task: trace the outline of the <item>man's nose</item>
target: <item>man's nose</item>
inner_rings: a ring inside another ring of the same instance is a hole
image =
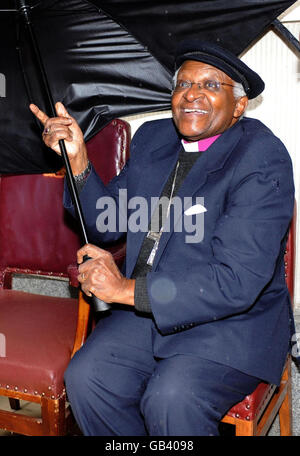
[[[197,84],[193,84],[190,88],[185,91],[184,96],[188,101],[193,101],[196,99],[202,98],[204,95],[203,91],[202,90]]]

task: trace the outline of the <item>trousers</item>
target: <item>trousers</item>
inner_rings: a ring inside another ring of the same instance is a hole
[[[188,354],[177,354],[163,359],[153,356],[151,340],[151,319],[138,317],[134,325],[129,323],[132,319],[128,320],[124,310],[124,324],[120,324],[120,315],[115,319],[113,314],[100,320],[82,348],[75,354],[65,373],[65,380],[68,398],[75,418],[84,435],[96,436],[219,436],[219,423],[222,417],[231,407],[253,391],[261,380],[225,365]]]

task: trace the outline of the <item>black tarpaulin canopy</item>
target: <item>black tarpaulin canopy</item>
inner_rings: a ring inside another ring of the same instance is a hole
[[[285,10],[295,1],[247,0],[176,1],[112,0],[108,1],[94,0],[28,0],[27,4],[31,7],[31,17],[54,100],[63,102],[71,114],[76,118],[88,139],[114,118],[136,113],[169,110],[174,54],[177,43],[183,39],[198,38],[217,42],[239,55]],[[0,92],[0,173],[34,173],[54,171],[62,167],[61,159],[43,145],[41,138],[41,127],[28,109],[29,102],[33,102],[47,111],[47,105],[40,82],[40,78],[19,13],[14,10],[14,0],[1,0],[0,31],[1,61],[0,68],[2,88]]]

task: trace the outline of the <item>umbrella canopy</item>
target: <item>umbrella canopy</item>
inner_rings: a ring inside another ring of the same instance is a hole
[[[28,0],[27,4],[31,7],[31,18],[37,38],[54,100],[63,102],[72,116],[78,120],[87,141],[113,118],[136,113],[159,111],[169,109],[175,47],[180,40],[190,38],[201,38],[219,43],[238,55],[247,48],[249,44],[261,34],[272,21],[294,2],[274,0],[232,0],[229,5],[226,0],[194,1],[164,1],[151,2],[144,0],[127,1],[123,0]],[[60,158],[44,146],[41,140],[41,127],[28,109],[30,101],[48,111],[36,62],[32,55],[26,31],[18,11],[0,11],[0,30],[1,64],[0,71],[5,79],[5,93],[0,91],[0,173],[34,173],[54,171],[63,166]],[[1,10],[11,10],[14,5],[13,0],[1,0]]]

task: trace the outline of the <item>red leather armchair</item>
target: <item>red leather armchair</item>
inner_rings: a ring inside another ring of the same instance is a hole
[[[291,358],[288,356],[282,377],[281,382],[279,387],[264,382],[260,383],[254,392],[250,395],[246,396],[243,401],[233,406],[222,420],[225,423],[229,423],[235,425],[235,432],[236,436],[261,436],[267,433],[276,415],[279,414],[280,428],[280,436],[292,436],[292,415],[291,392]],[[294,299],[294,282],[295,260],[296,236],[296,204],[286,246],[285,259],[285,276],[292,303]]]
[[[41,418],[33,418],[19,412],[0,410],[0,427],[19,434],[32,435],[64,435],[67,431],[68,413],[63,378],[64,372],[72,355],[84,342],[87,332],[89,316],[89,307],[81,293],[79,299],[39,295],[11,289],[13,276],[16,274],[40,276],[67,280],[71,264],[76,264],[76,252],[81,245],[76,224],[62,207],[63,180],[62,175],[20,175],[0,176],[0,345],[0,395],[10,398],[11,402],[22,400],[41,404]],[[121,169],[128,157],[129,150],[130,130],[129,124],[120,120],[114,120],[88,143],[89,157],[103,179],[107,182]],[[114,255],[119,263],[123,260],[124,245],[114,247]]]

